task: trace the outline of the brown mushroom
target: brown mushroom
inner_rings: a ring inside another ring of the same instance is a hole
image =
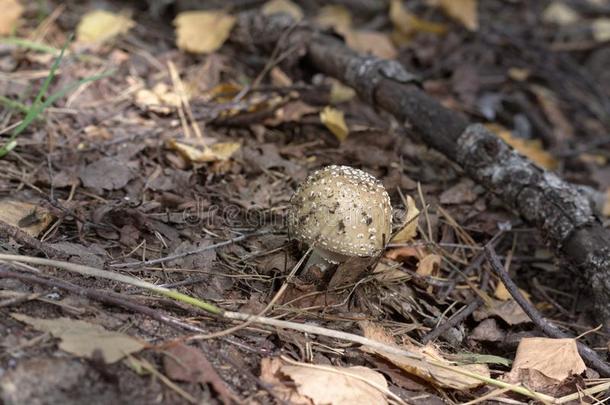
[[[305,268],[318,263],[322,269],[330,263],[340,263],[351,257],[369,257],[378,255],[389,241],[391,230],[391,221],[392,209],[389,196],[381,182],[371,175],[361,170],[346,166],[331,165],[313,173],[300,185],[291,199],[288,220],[289,231],[291,236],[313,247],[313,253]]]

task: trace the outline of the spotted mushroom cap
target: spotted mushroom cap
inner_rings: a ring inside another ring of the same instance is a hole
[[[299,187],[291,199],[288,220],[289,229],[292,236],[303,242],[332,253],[348,256],[368,257],[380,253],[390,238],[392,209],[389,196],[381,182],[371,175],[361,170],[346,166],[332,165],[317,171],[310,175]]]

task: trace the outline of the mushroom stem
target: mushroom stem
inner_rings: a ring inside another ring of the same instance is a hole
[[[313,266],[317,266],[320,271],[323,272],[327,270],[332,264],[332,263],[323,256],[318,250],[319,249],[314,249],[312,253],[308,259],[304,267],[303,274],[306,274]]]

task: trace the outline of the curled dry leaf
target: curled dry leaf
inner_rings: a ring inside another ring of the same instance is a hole
[[[37,236],[49,226],[53,219],[52,214],[47,210],[37,205],[25,202],[9,199],[4,199],[0,201],[0,220],[10,225],[20,229],[33,237]]]
[[[282,13],[290,15],[294,20],[299,21],[303,18],[303,12],[299,6],[289,0],[270,0],[263,5],[261,11],[265,15],[270,15],[278,13]]]
[[[388,404],[383,391],[388,389],[386,381],[382,374],[363,366],[346,367],[295,365],[286,363],[280,359],[273,359],[265,358],[261,363],[261,378],[274,386],[273,391],[280,398],[292,404],[357,405]]]
[[[95,10],[84,15],[81,19],[76,29],[76,37],[78,42],[89,43],[101,43],[106,42],[121,34],[128,32],[135,24],[133,20],[123,15],[114,13],[104,10]]]
[[[440,351],[430,344],[423,347],[418,347],[411,345],[401,345],[400,348],[411,352],[423,358],[419,359],[390,353],[378,349],[362,348],[367,352],[375,354],[385,359],[406,372],[423,379],[436,386],[461,390],[467,390],[481,386],[483,382],[466,374],[476,374],[484,378],[490,378],[489,368],[484,364],[469,364],[457,366],[445,359]],[[360,325],[363,330],[365,337],[391,345],[395,345],[394,339],[381,327],[369,322],[361,322]]]
[[[583,373],[587,369],[577,350],[576,341],[572,339],[554,339],[537,337],[522,339],[518,346],[516,356],[511,371],[505,375],[504,379],[511,383],[521,383],[534,390],[546,390],[559,385],[571,376]]]
[[[221,47],[228,37],[235,23],[236,18],[222,11],[189,11],[178,14],[174,21],[176,28],[176,43],[178,48],[188,52],[199,53],[210,53],[215,51]]]
[[[2,9],[2,13],[0,15],[0,35],[7,35],[11,34],[23,12],[23,6],[16,0],[0,0],[0,8]]]
[[[349,133],[349,130],[345,122],[344,116],[343,112],[330,106],[326,106],[320,113],[320,119],[323,124],[334,134],[339,141],[344,141],[347,137]]]
[[[34,318],[23,314],[13,313],[12,317],[33,327],[38,330],[46,332],[61,340],[59,347],[65,351],[81,357],[93,358],[95,352],[100,351],[106,363],[113,363],[132,353],[142,350],[146,346],[143,342],[128,335],[121,333],[107,330],[101,326],[83,321],[66,318],[44,319]]]
[[[197,147],[172,139],[166,143],[169,148],[178,152],[191,163],[204,163],[227,160],[240,148],[241,144],[237,142],[221,142],[210,145],[202,145],[201,149]]]
[[[419,216],[420,211],[416,206],[413,198],[409,196],[406,197],[407,207],[407,211],[405,220],[402,229],[398,231],[391,241],[393,243],[404,243],[409,241],[413,239],[417,234],[417,227],[418,223],[417,219]]]

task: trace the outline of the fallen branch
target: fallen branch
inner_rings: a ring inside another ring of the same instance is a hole
[[[301,47],[301,54],[316,70],[338,79],[355,89],[362,99],[393,114],[398,120],[413,128],[426,144],[436,149],[461,166],[470,177],[498,196],[506,205],[515,210],[528,222],[536,227],[551,246],[581,272],[588,283],[595,301],[596,315],[610,331],[610,230],[604,228],[595,215],[590,200],[580,192],[578,187],[564,181],[552,172],[544,170],[516,152],[482,125],[469,123],[463,115],[445,108],[421,90],[414,77],[395,61],[387,61],[357,54],[336,37],[316,31],[305,23],[301,23],[295,28],[292,20],[286,15],[265,16],[253,13],[243,13],[240,17],[231,37],[233,41],[266,52],[271,51],[281,38],[283,48]]]

